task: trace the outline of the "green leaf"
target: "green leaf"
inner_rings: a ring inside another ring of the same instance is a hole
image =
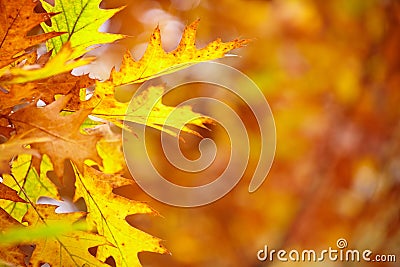
[[[47,42],[48,50],[53,49],[53,55],[57,54],[60,50],[63,44],[70,41],[74,50],[73,54],[74,58],[81,56],[87,52],[90,46],[111,43],[124,37],[124,35],[98,32],[99,27],[116,13],[125,7],[114,9],[100,9],[99,7],[101,0],[84,0],[80,1],[60,0],[56,0],[54,6],[43,0],[40,0],[45,10],[51,13],[62,13],[51,18],[51,27],[44,23],[40,24],[46,33],[54,31],[59,32],[65,32],[66,34],[53,38]]]
[[[0,246],[11,245],[25,243],[29,243],[35,240],[56,237],[72,232],[79,230],[82,231],[87,229],[87,224],[84,222],[80,222],[73,224],[69,222],[59,220],[61,221],[47,223],[46,225],[39,225],[35,227],[23,227],[21,226],[8,229],[5,233],[0,234]]]

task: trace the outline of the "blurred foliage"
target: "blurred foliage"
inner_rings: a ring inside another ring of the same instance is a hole
[[[289,0],[231,0],[209,1],[205,0],[115,1],[109,0],[102,4],[109,8],[126,4],[127,8],[117,14],[108,25],[109,31],[133,36],[98,52],[103,54],[90,71],[103,78],[129,47],[134,57],[139,58],[146,48],[145,44],[154,27],[159,24],[163,37],[164,47],[168,50],[174,49],[185,24],[200,17],[201,21],[197,39],[199,47],[218,37],[226,40],[238,37],[255,39],[247,48],[235,52],[241,57],[223,59],[222,62],[238,68],[255,81],[263,91],[271,106],[277,126],[277,152],[272,170],[261,188],[253,194],[246,192],[255,162],[250,164],[245,176],[234,190],[222,199],[205,207],[186,209],[171,207],[155,201],[142,192],[136,185],[117,190],[122,194],[138,200],[148,201],[164,218],[149,218],[136,215],[129,219],[133,225],[163,238],[172,256],[142,253],[140,257],[144,266],[280,266],[278,262],[260,264],[255,253],[266,244],[273,249],[324,249],[330,246],[334,247],[338,238],[346,238],[350,248],[370,249],[375,253],[399,255],[400,241],[400,142],[400,90],[400,2],[393,0],[330,0],[326,1],[308,0],[301,1]],[[257,160],[258,130],[242,103],[232,100],[250,132],[253,155]],[[187,137],[188,142],[182,145],[184,152],[193,157],[198,156],[197,137]],[[225,133],[215,126],[211,133],[204,132],[224,148]],[[189,179],[166,165],[164,170],[174,182],[181,183]],[[202,88],[184,91],[183,97],[189,98],[199,93]],[[349,263],[329,262],[319,266],[354,266]],[[197,183],[208,182],[209,176],[195,176]],[[370,263],[371,266],[395,266],[394,263]],[[230,150],[218,149],[219,157],[224,157]],[[225,166],[213,166],[213,172],[218,173]]]

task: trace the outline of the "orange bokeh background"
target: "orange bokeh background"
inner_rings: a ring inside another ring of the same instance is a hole
[[[197,18],[201,19],[197,36],[197,46],[201,47],[220,36],[224,42],[238,37],[253,39],[247,47],[232,52],[239,57],[228,57],[218,61],[239,69],[257,83],[268,100],[275,118],[277,133],[277,147],[275,160],[268,177],[259,190],[251,194],[247,190],[257,158],[258,138],[251,140],[253,156],[244,177],[236,188],[219,201],[200,208],[178,208],[169,206],[152,199],[137,187],[117,190],[122,194],[136,200],[146,201],[160,213],[163,217],[132,216],[129,220],[133,225],[162,239],[172,255],[159,255],[151,253],[140,253],[140,259],[145,266],[311,266],[306,263],[261,262],[257,260],[257,251],[267,245],[272,249],[313,249],[320,250],[336,246],[336,239],[345,238],[352,249],[370,249],[376,254],[395,254],[400,258],[400,115],[400,29],[400,3],[393,0],[331,0],[327,1],[307,0],[302,1],[286,0],[234,0],[206,1],[202,0],[124,1],[108,1],[103,2],[104,8],[128,5],[104,27],[107,31],[127,34],[128,38],[94,52],[102,55],[93,66],[92,75],[106,79],[112,66],[119,66],[123,54],[128,48],[137,59],[143,54],[150,35],[156,24],[160,25],[164,47],[168,52],[177,45],[184,26]],[[243,104],[232,100],[233,105],[246,123],[250,136],[256,136],[259,132]],[[186,136],[186,144],[183,148],[189,157],[197,157],[199,138]],[[213,131],[202,133],[224,144],[226,135],[214,125]],[[189,178],[165,167],[172,181],[185,183]],[[361,263],[321,262],[312,266],[355,266]],[[180,92],[182,98],[191,97],[203,89],[196,88]],[[211,177],[199,175],[197,182],[208,182]],[[374,263],[378,266],[396,266],[396,263]],[[159,149],[159,142],[154,141],[154,149]],[[154,140],[159,136],[155,131]]]

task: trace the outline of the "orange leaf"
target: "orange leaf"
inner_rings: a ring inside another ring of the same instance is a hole
[[[31,83],[29,84],[22,84],[6,85],[8,86],[2,85],[2,88],[8,92],[0,90],[0,115],[8,115],[14,106],[32,101],[37,93],[37,89],[35,84]]]
[[[0,68],[1,68],[15,61],[25,53],[28,48],[41,43],[53,37],[58,36],[63,33],[51,32],[33,36],[27,36],[28,32],[34,27],[47,20],[54,14],[50,13],[44,13],[40,14],[33,11],[38,1],[28,0],[12,1],[0,0],[0,8],[1,12],[0,19]]]
[[[0,174],[6,173],[10,173],[10,162],[13,157],[22,154],[31,154],[37,157],[41,157],[37,150],[24,147],[28,144],[32,144],[36,142],[43,142],[51,140],[47,137],[31,138],[27,135],[31,133],[30,130],[24,134],[13,136],[6,142],[0,145]]]
[[[9,200],[16,202],[26,202],[26,201],[22,199],[22,198],[18,196],[17,191],[14,190],[7,186],[2,183],[0,183],[0,199],[4,199]]]
[[[25,263],[24,258],[25,260],[25,254],[17,247],[19,246],[2,246],[0,250],[0,264],[2,267],[4,263],[7,266],[26,266]],[[0,232],[3,232],[9,228],[21,225],[5,211],[1,208],[0,209]]]
[[[73,92],[73,98],[75,101],[79,101],[79,92],[81,88],[86,88],[94,84],[96,80],[89,78],[89,75],[75,76],[69,73],[63,73],[33,82],[31,82],[20,84],[5,84],[1,86],[9,93],[4,93],[0,91],[0,114],[7,115],[7,109],[11,108],[19,104],[29,102],[34,102],[40,99],[46,103],[50,103],[54,101],[54,95],[66,95]]]
[[[80,126],[91,112],[91,110],[82,110],[75,112],[71,115],[62,116],[60,113],[72,96],[68,95],[60,98],[56,101],[43,108],[37,107],[34,105],[29,106],[18,111],[10,116],[10,120],[15,124],[17,133],[31,131],[26,135],[32,138],[49,138],[51,141],[38,144],[34,144],[31,146],[42,154],[47,154],[50,158],[54,165],[54,169],[59,178],[62,178],[64,170],[64,161],[68,159],[72,160],[77,165],[80,170],[83,170],[83,163],[85,159],[91,159],[100,164],[101,160],[97,153],[96,144],[100,137],[99,136],[82,134],[80,131]],[[34,164],[38,167],[38,164]]]

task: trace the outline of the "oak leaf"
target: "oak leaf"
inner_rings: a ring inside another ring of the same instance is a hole
[[[174,72],[200,62],[222,58],[225,54],[234,49],[242,47],[250,41],[243,39],[238,39],[228,42],[223,42],[219,39],[215,40],[202,49],[197,49],[195,44],[197,27],[200,20],[196,20],[185,28],[180,42],[176,49],[170,52],[166,52],[162,47],[160,29],[157,25],[152,35],[146,51],[139,61],[134,60],[129,51],[125,54],[119,71],[113,69],[111,73],[110,82],[115,85],[119,85],[131,83],[140,83],[159,76]]]
[[[87,75],[76,76],[69,73],[64,73],[44,79],[36,81],[35,83],[40,89],[40,93],[36,96],[46,103],[50,103],[54,101],[54,96],[59,95],[67,95],[71,93],[73,98],[79,98],[81,89],[85,89],[93,85],[97,81],[91,78]]]
[[[115,14],[123,8],[111,9],[100,9],[99,7],[101,0],[84,0],[80,1],[60,0],[55,0],[54,6],[43,0],[41,0],[43,7],[47,12],[62,13],[51,18],[51,27],[44,23],[40,24],[45,32],[57,31],[58,32],[66,32],[66,34],[59,36],[48,41],[47,44],[48,50],[53,50],[53,54],[57,54],[60,50],[63,44],[69,41],[74,50],[73,54],[73,58],[77,58],[87,52],[90,46],[110,43],[125,37],[120,34],[103,33],[98,31],[99,27]]]
[[[111,175],[100,172],[90,167],[85,166],[83,175],[75,167],[76,179],[76,191],[74,201],[80,198],[84,199],[88,210],[87,221],[90,226],[97,230],[99,234],[104,236],[114,246],[99,246],[97,253],[97,258],[103,261],[110,256],[114,258],[117,267],[132,267],[141,266],[138,258],[134,256],[143,251],[162,253],[167,253],[167,250],[160,244],[160,240],[146,233],[131,226],[126,220],[127,215],[140,214],[158,215],[147,204],[127,199],[113,193],[113,189],[123,186],[133,184],[133,180],[130,180],[117,175]]]
[[[126,112],[125,121],[142,124],[163,131],[172,135],[177,135],[177,132],[182,131],[193,134],[199,135],[196,131],[186,126],[188,125],[196,126],[207,129],[206,124],[210,124],[214,121],[205,117],[198,113],[193,112],[191,106],[186,105],[186,106],[175,107],[167,106],[162,103],[163,87],[158,86],[156,87],[150,87],[139,95],[133,98],[129,106],[129,110]],[[169,117],[173,114],[173,118]]]
[[[17,191],[16,191],[5,185],[3,184],[5,183],[0,183],[0,199],[10,200],[14,202],[26,202],[22,198],[18,196]]]
[[[99,155],[102,159],[102,165],[104,166],[99,166],[99,168],[102,172],[112,174],[119,173],[123,171],[125,167],[125,161],[124,156],[122,150],[122,137],[119,139],[101,139],[97,144],[97,150]]]
[[[0,143],[4,142],[9,139],[10,139],[14,130],[10,125],[9,121],[5,118],[7,117],[2,117],[4,118],[0,118]],[[0,107],[0,115],[3,115],[1,109]],[[0,101],[1,99],[1,93],[0,95]]]
[[[0,91],[0,114],[7,115],[13,107],[21,104],[32,103],[41,100],[48,104],[54,101],[56,95],[66,95],[71,93],[76,100],[79,101],[80,94],[79,96],[80,90],[91,86],[96,82],[87,75],[75,76],[70,73],[63,73],[53,76],[32,82],[12,84],[3,84],[2,88],[8,92],[4,92]]]
[[[27,133],[18,135],[12,136],[9,140],[2,144],[0,144],[0,174],[6,173],[10,173],[10,162],[12,158],[20,154],[31,154],[37,157],[41,157],[38,151],[30,148],[26,148],[26,145],[36,143],[49,141],[50,139],[46,137],[41,137],[37,138],[37,137],[32,138],[27,135],[31,132],[28,131]]]
[[[46,103],[50,103],[54,101],[56,95],[66,95],[70,93],[72,94],[75,101],[80,101],[80,90],[92,86],[95,82],[95,80],[90,78],[89,75],[76,76],[71,74],[65,67],[62,60],[58,64],[62,64],[62,68],[58,68],[57,72],[61,72],[61,70],[67,70],[66,72],[39,79],[34,81],[21,83],[12,83],[23,81],[20,79],[29,80],[38,78],[37,75],[31,76],[32,71],[27,71],[24,77],[20,76],[17,78],[6,81],[0,82],[1,88],[4,90],[0,90],[0,115],[8,115],[14,106],[28,103],[35,102],[39,99]],[[45,70],[50,68],[53,69],[52,64],[47,67],[43,67],[40,71],[45,73],[44,77],[47,76],[51,73]],[[55,58],[51,59],[51,63],[57,60],[64,54],[61,51]],[[34,64],[39,67],[40,65],[37,60]]]
[[[37,1],[29,0],[9,1],[5,0],[0,0],[0,8],[1,12],[0,17],[0,68],[6,66],[15,61],[20,57],[24,55],[28,48],[41,43],[53,37],[60,35],[60,33],[50,31],[44,34],[32,36],[27,36],[29,31],[34,27],[47,20],[55,14],[47,13],[35,13],[34,9],[37,4]]]
[[[134,97],[131,101],[123,103],[116,100],[113,95],[107,94],[93,110],[92,115],[105,120],[109,121],[122,128],[126,128],[127,124],[123,125],[123,121],[127,121],[144,125],[163,131],[173,136],[177,136],[177,132],[181,131],[197,135],[199,135],[198,132],[186,126],[189,125],[196,126],[207,129],[206,124],[212,124],[212,120],[203,116],[199,113],[193,112],[191,106],[185,106],[175,107],[164,105],[162,102],[162,97],[164,90],[162,86],[155,86],[150,87]],[[174,115],[173,119],[169,119],[170,114]],[[97,89],[102,87],[96,87]]]
[[[74,232],[66,233],[56,237],[49,237],[34,241],[35,248],[29,262],[29,266],[39,267],[46,263],[53,267],[78,266],[91,266],[108,267],[110,266],[98,260],[89,253],[88,249],[92,247],[96,247],[100,245],[109,245],[105,238],[99,235],[83,231],[76,231]],[[29,227],[39,226],[49,224],[53,224],[58,222],[74,224],[84,216],[87,214],[84,212],[62,213],[54,213],[57,206],[40,204],[31,207],[23,218],[23,222],[27,222]]]
[[[0,70],[0,83],[9,84],[24,83],[39,80],[57,75],[62,73],[69,72],[75,68],[85,65],[91,62],[95,58],[91,57],[82,58],[75,60],[73,56],[75,50],[72,48],[70,43],[66,43],[61,49],[59,53],[55,57],[51,58],[43,67],[41,64],[25,65],[21,67],[14,67],[7,69]]]
[[[47,142],[35,144],[31,146],[42,154],[47,154],[50,158],[54,165],[54,170],[58,177],[62,178],[64,170],[64,161],[68,159],[72,160],[77,165],[80,170],[83,170],[84,159],[90,159],[101,164],[101,160],[97,153],[96,144],[100,137],[99,136],[83,134],[80,131],[80,126],[91,112],[91,110],[80,110],[70,115],[63,116],[60,113],[72,96],[61,96],[58,100],[48,105],[43,108],[32,105],[17,111],[10,116],[10,120],[15,124],[17,133],[31,131],[27,136],[34,138],[47,138],[51,140]]]
[[[86,129],[88,133],[98,134],[103,137],[97,142],[97,149],[98,153],[102,160],[102,166],[95,164],[97,163],[90,164],[90,162],[86,162],[90,167],[95,165],[98,169],[105,173],[112,174],[123,172],[126,167],[125,159],[123,154],[122,143],[122,136],[121,132],[116,132],[111,129],[112,124],[104,124],[100,125],[97,125],[94,127]]]
[[[16,246],[11,245],[3,246],[0,241],[0,265],[3,266],[25,266],[25,254]],[[13,218],[4,210],[0,208],[0,222],[1,220],[0,229],[0,233],[2,233],[9,229],[9,228],[19,226],[23,226]]]
[[[180,42],[177,48],[170,52],[166,52],[162,47],[160,31],[159,27],[156,28],[152,35],[148,46],[143,56],[139,61],[135,61],[128,51],[125,55],[119,71],[113,69],[109,79],[104,82],[96,81],[95,93],[89,101],[85,101],[75,104],[75,109],[81,106],[94,108],[93,115],[109,121],[123,128],[123,118],[136,123],[141,123],[161,130],[160,125],[166,121],[166,115],[170,114],[173,108],[164,105],[160,102],[155,106],[152,115],[155,115],[148,120],[143,115],[149,111],[142,108],[132,114],[127,109],[129,104],[117,101],[114,96],[114,88],[120,85],[132,83],[140,83],[158,76],[173,72],[197,63],[222,57],[231,50],[244,46],[250,41],[237,39],[226,43],[218,39],[210,43],[205,47],[201,49],[197,49],[195,43],[196,32],[199,20],[197,20],[185,28]],[[156,88],[154,91],[138,96],[138,101],[142,106],[144,101],[150,101],[149,97],[155,97]],[[186,126],[182,127],[181,122],[177,123],[169,121],[175,125],[167,125],[173,128],[195,134],[197,133]],[[189,107],[178,108],[184,119],[193,115],[199,116],[191,111]],[[199,118],[191,123],[204,128],[204,123],[209,123],[211,120],[204,118]],[[173,131],[163,128],[170,134],[176,135]],[[173,127],[179,124],[179,127]]]
[[[40,197],[48,197],[57,200],[61,200],[58,190],[52,181],[48,178],[47,173],[53,170],[53,166],[49,158],[45,154],[42,158],[40,165],[40,174],[32,165],[32,156],[24,154],[20,154],[12,163],[11,175],[3,174],[3,183],[8,186],[17,191],[20,198],[22,198],[25,203],[15,203],[15,201],[0,200],[0,207],[7,211],[10,215],[18,221],[21,221],[23,217],[26,213],[31,203],[36,203]]]
[[[23,104],[30,103],[34,101],[35,97],[38,93],[37,86],[31,82],[27,84],[16,84],[6,85],[2,84],[1,87],[5,90],[0,90],[0,115],[9,115],[15,106]]]

